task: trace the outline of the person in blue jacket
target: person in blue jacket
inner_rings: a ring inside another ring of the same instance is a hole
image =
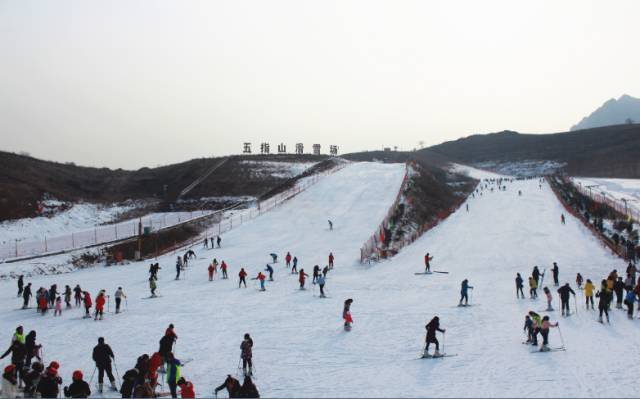
[[[627,313],[629,319],[633,319],[633,310],[634,304],[636,300],[636,294],[634,290],[629,290],[626,295],[624,303],[628,306]]]
[[[273,281],[273,274],[274,270],[268,263],[266,266],[265,272],[266,270],[269,274],[269,281]]]
[[[461,286],[461,296],[459,304],[460,306],[464,305],[462,304],[463,298],[465,302],[464,306],[465,305],[468,305],[468,289],[473,289],[473,287],[469,285],[468,279],[466,279],[462,281]]]

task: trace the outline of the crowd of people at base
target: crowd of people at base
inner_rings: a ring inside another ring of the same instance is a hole
[[[84,378],[84,373],[80,370],[72,371],[72,383],[60,390],[63,380],[58,371],[61,365],[56,361],[51,361],[48,366],[44,367],[39,345],[35,342],[36,332],[32,331],[25,337],[23,333],[23,327],[19,325],[13,335],[11,345],[1,358],[11,353],[11,363],[5,367],[2,375],[1,394],[3,398],[31,397],[56,398],[60,395],[71,398],[85,398],[91,395],[91,384],[97,371],[97,391],[102,393],[105,374],[109,380],[109,388],[114,391],[118,390],[112,366],[115,366],[115,353],[101,336],[92,353],[92,358],[96,365],[88,383]],[[119,391],[123,398],[151,398],[170,395],[174,398],[178,398],[178,388],[182,398],[195,398],[194,384],[181,375],[182,362],[174,356],[173,347],[178,337],[171,323],[159,343],[159,350],[151,355],[145,354],[138,357],[135,366],[124,373]],[[253,372],[252,355],[253,339],[246,333],[241,346],[241,355],[243,362],[243,373],[245,377],[243,384],[229,375],[223,384],[215,390],[216,394],[221,390],[227,388],[231,398],[259,398],[259,393],[251,378]],[[165,380],[169,389],[169,393],[163,392]],[[159,374],[165,372],[166,379],[160,379]]]

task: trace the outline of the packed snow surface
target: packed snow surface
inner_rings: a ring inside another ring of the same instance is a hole
[[[486,170],[480,169],[465,165],[452,163],[450,167],[451,172],[457,173],[468,176],[472,178],[480,180],[485,179],[491,179],[504,178],[508,176],[503,175],[492,172]]]
[[[324,179],[280,207],[245,224],[223,236],[222,249],[195,248],[199,257],[188,268],[185,279],[175,280],[174,256],[160,258],[159,299],[147,299],[147,264],[95,269],[33,279],[34,287],[79,283],[94,295],[103,287],[112,295],[119,284],[129,294],[127,311],[119,315],[107,314],[104,321],[82,320],[80,308],[64,311],[62,317],[40,316],[33,309],[19,311],[20,300],[14,297],[15,282],[0,282],[0,341],[8,345],[15,325],[37,330],[48,361],[59,360],[65,384],[69,384],[72,371],[80,367],[88,377],[94,369],[90,353],[99,336],[105,336],[115,351],[120,375],[133,366],[138,355],[157,351],[160,337],[169,323],[174,323],[179,337],[175,351],[179,359],[194,358],[183,369],[183,374],[194,383],[197,395],[210,396],[227,374],[236,374],[243,334],[249,332],[253,336],[257,383],[262,397],[476,397],[480,396],[525,397],[635,396],[638,320],[627,320],[625,313],[613,309],[611,325],[598,325],[594,312],[584,310],[582,292],[578,292],[579,312],[559,322],[561,330],[551,329],[551,347],[560,346],[560,330],[567,348],[566,352],[530,353],[533,347],[522,344],[524,314],[529,310],[544,310],[546,300],[516,299],[514,279],[517,271],[528,277],[534,264],[548,270],[554,260],[559,264],[561,281],[574,281],[576,272],[597,282],[612,269],[624,270],[624,263],[611,255],[581,223],[569,217],[566,225],[559,224],[562,208],[546,184],[539,190],[537,180],[513,182],[505,191],[486,192],[469,200],[469,212],[462,208],[389,261],[364,266],[357,263],[359,245],[374,231],[398,192],[405,166],[358,162]],[[319,299],[309,279],[306,292],[298,289],[297,277],[289,274],[282,259],[288,250],[299,259],[298,266],[311,275],[314,263],[324,267],[329,251],[336,255],[335,268],[327,277],[327,299]],[[443,351],[457,356],[440,359],[420,360],[426,322],[438,314],[447,337],[438,334]],[[267,292],[260,292],[250,279],[248,288],[237,288],[237,272],[244,266],[251,278],[264,268],[271,252],[279,253],[274,282],[267,282]],[[213,257],[228,262],[230,279],[208,282],[206,266]],[[352,332],[343,331],[341,315],[344,299],[353,298],[352,313],[355,321]],[[467,277],[473,288],[470,308],[457,308],[461,281]],[[449,274],[413,275],[423,270],[423,256],[428,251],[433,257],[432,268]],[[328,229],[327,218],[334,222],[333,232]],[[553,322],[561,316],[555,312],[549,314]],[[544,280],[546,286],[551,280],[549,272]]]

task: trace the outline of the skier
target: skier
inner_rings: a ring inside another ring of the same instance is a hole
[[[155,293],[156,288],[157,290],[157,285],[156,280],[152,275],[149,279],[149,286],[151,294],[150,296],[151,298],[155,298],[157,296]]]
[[[537,283],[536,279],[532,276],[530,277],[529,278],[530,293],[530,297],[531,299],[535,299],[538,297],[537,294]]]
[[[294,274],[298,272],[297,267],[298,260],[296,256],[294,256],[293,261],[293,265],[291,271],[292,274]]]
[[[31,368],[25,367],[25,373],[23,378],[24,386],[24,398],[36,398],[36,389],[39,383],[44,368],[42,364],[38,362],[34,362],[31,366]]]
[[[24,309],[28,308],[30,297],[32,296],[31,287],[31,283],[28,283],[24,290],[22,294],[23,300],[23,306],[22,308]]]
[[[625,280],[624,284],[624,288],[627,292],[629,291],[633,291],[635,280],[632,278],[630,273],[627,273],[627,277]]]
[[[534,266],[532,273],[532,275],[536,282],[536,289],[539,285],[541,275],[542,277],[543,275],[544,274],[539,272],[538,266]]]
[[[48,305],[47,292],[44,288],[41,288],[39,297],[38,298],[38,308],[41,313],[41,315],[45,315],[48,309]]]
[[[25,276],[21,275],[20,275],[17,282],[18,288],[17,298],[18,297],[22,296],[24,284],[23,277]]]
[[[179,359],[175,358],[174,353],[169,352],[166,357],[166,362],[168,366],[166,376],[167,374],[167,382],[169,386],[172,398],[177,398],[177,385],[180,378],[180,372],[182,364]]]
[[[425,253],[427,254],[424,257],[425,269],[425,273],[431,273],[430,268],[430,262],[433,258],[429,253]]]
[[[214,272],[215,269],[212,263],[208,267],[208,273],[209,281],[211,281],[213,280]]]
[[[331,220],[328,220],[329,228],[331,232],[333,228],[333,224]]]
[[[552,270],[554,282],[554,285],[557,286],[559,285],[559,268],[556,262],[553,262],[553,266]]]
[[[272,263],[277,263],[277,254],[273,253],[270,254],[270,255],[272,258]]]
[[[38,361],[43,361],[39,355],[40,350],[42,346],[36,343],[36,333],[33,329],[27,335],[25,339],[25,348],[26,352],[25,365],[28,368],[31,364],[33,357],[37,357]]]
[[[464,298],[465,303],[464,306],[468,306],[468,289],[473,289],[473,287],[469,285],[469,283],[467,279],[466,279],[462,281],[461,286],[461,296],[460,301],[458,306],[463,306],[462,302]]]
[[[12,342],[10,346],[0,357],[0,359],[3,359],[11,353],[11,364],[15,365],[17,369],[17,376],[21,386],[22,385],[23,373],[25,361],[26,354],[26,346],[23,339],[22,341],[17,339]]]
[[[92,302],[90,294],[86,291],[84,291],[83,294],[83,300],[86,312],[84,318],[90,318],[90,310],[92,306]]]
[[[599,299],[599,322],[603,324],[602,314],[604,313],[606,315],[607,323],[609,323],[609,319],[608,310],[612,295],[611,291],[608,289],[606,280],[602,280],[601,287],[600,291],[595,294]]]
[[[92,357],[98,370],[98,392],[103,393],[103,386],[104,374],[106,373],[110,382],[112,390],[117,390],[115,383],[115,379],[112,372],[112,366],[111,368],[112,359],[116,360],[113,352],[109,345],[105,343],[104,337],[99,337],[98,344],[94,347]]]
[[[564,225],[566,223],[564,214],[561,214],[561,224]]]
[[[523,331],[526,331],[527,335],[527,339],[526,343],[532,343],[533,341],[534,322],[533,321],[529,315],[525,315],[525,321],[523,329]]]
[[[627,314],[629,319],[633,319],[633,314],[634,304],[636,301],[636,293],[632,290],[631,290],[626,293],[625,301],[624,302],[627,307]]]
[[[69,386],[65,386],[63,390],[66,397],[75,398],[86,398],[91,395],[91,391],[88,383],[83,380],[83,373],[79,370],[75,370],[72,375],[72,382]]]
[[[239,288],[241,288],[241,286],[244,282],[245,288],[247,287],[245,277],[246,279],[247,274],[244,269],[245,268],[241,268],[241,269],[238,275],[239,275]]]
[[[185,399],[188,398],[195,398],[195,394],[194,387],[192,383],[193,382],[187,381],[184,377],[180,377],[177,383],[177,384],[181,391],[180,392],[181,398]]]
[[[253,382],[250,376],[245,376],[244,381],[240,389],[240,393],[239,397],[248,398],[258,398],[260,397],[257,388]]]
[[[251,280],[258,280],[260,283],[260,291],[266,291],[265,285],[265,281],[266,277],[262,272],[259,272],[257,276]]]
[[[331,251],[328,257],[329,264],[328,265],[330,270],[332,270],[334,266],[334,256],[332,252]]]
[[[558,327],[559,323],[552,324],[549,320],[549,316],[544,316],[542,320],[542,324],[540,330],[541,336],[542,334],[543,341],[542,345],[540,349],[541,352],[550,351],[549,347],[548,346],[548,342],[549,328],[552,327]]]
[[[317,279],[317,282],[319,286],[320,292],[320,296],[321,298],[325,298],[326,297],[324,293],[325,279],[324,275],[319,275]]]
[[[442,356],[439,351],[439,342],[436,337],[436,331],[440,331],[444,334],[446,330],[440,328],[439,317],[435,316],[425,327],[426,331],[427,331],[425,340],[426,344],[423,355],[424,358],[430,356],[428,352],[430,343],[434,343],[436,348],[433,357],[437,357]]]
[[[588,278],[584,288],[584,292],[586,304],[586,308],[589,309],[589,303],[591,303],[591,309],[594,310],[594,303],[593,296],[595,287],[593,283]]]
[[[74,291],[75,306],[77,307],[81,306],[82,302],[82,290],[79,285],[78,283],[75,288],[74,286],[73,292]]]
[[[208,238],[204,238],[204,248],[208,249],[208,240],[209,242]]]
[[[176,266],[176,275],[175,280],[179,280],[181,270],[183,269],[183,262],[179,256],[177,257]],[[185,255],[185,261],[186,259],[186,253]]]
[[[115,311],[116,314],[120,313],[121,302],[123,298],[127,299],[127,297],[122,288],[123,287],[118,287],[114,295],[115,299],[116,310]]]
[[[173,346],[178,337],[173,330],[174,326],[172,323],[166,330],[164,336],[160,339],[159,344],[159,348],[158,352],[161,357],[166,360],[169,353],[171,353],[173,349]]]
[[[273,276],[274,270],[271,266],[270,264],[266,264],[266,267],[265,272],[266,270],[269,274],[269,281],[274,281]]]
[[[243,367],[243,373],[246,377],[248,375],[251,376],[252,374],[252,353],[253,341],[249,334],[250,333],[246,333],[242,342],[240,346],[241,352],[241,356]],[[247,372],[247,365],[249,370],[247,374]]]
[[[557,290],[557,291],[560,295],[561,302],[562,308],[562,315],[565,316],[569,316],[570,314],[569,299],[571,293],[575,298],[575,293],[571,288],[568,282],[566,284]]]
[[[615,292],[616,296],[616,308],[618,309],[622,309],[624,283],[621,277],[618,277],[616,281],[614,282],[613,291]]]
[[[239,381],[231,376],[232,375],[227,375],[227,377],[223,383],[214,390],[214,393],[216,397],[218,392],[224,389],[227,389],[229,398],[238,398],[242,397],[241,394],[241,386]]]
[[[352,316],[350,311],[350,307],[353,302],[353,299],[349,298],[349,299],[345,300],[344,304],[343,313],[344,327],[345,331],[350,331],[352,327],[350,326],[353,322]]]
[[[313,283],[315,286],[318,277],[320,274],[320,270],[321,270],[319,266],[317,265],[315,265],[313,269],[312,281],[312,285]]]
[[[547,307],[546,311],[552,311],[554,310],[552,306],[552,296],[551,292],[549,288],[545,286],[543,289],[547,299]]]
[[[287,252],[286,257],[285,255],[286,266],[287,268],[290,267],[290,263],[292,258],[290,252]]]
[[[327,264],[324,268],[323,267],[322,273],[326,280],[327,273],[328,275],[329,267]]]
[[[64,296],[65,296],[64,300],[67,308],[70,308],[71,306],[71,299],[72,293],[71,289],[69,285],[66,285],[65,288]]]
[[[56,299],[55,304],[54,317],[58,315],[61,316],[62,310],[62,300],[61,296],[58,296]]]
[[[98,316],[101,321],[103,318],[104,305],[106,302],[105,295],[105,291],[101,290],[97,296],[95,300],[95,315],[94,320],[98,320]]]
[[[299,273],[299,276],[300,290],[304,290],[305,289],[304,284],[305,286],[305,277],[306,277],[310,276],[304,272],[304,269],[301,269]]]
[[[222,241],[220,236],[218,234],[216,241],[217,239],[217,245],[219,249],[221,246],[221,241]]]
[[[542,326],[542,320],[541,316],[537,313],[533,311],[529,311],[529,315],[533,321],[533,331],[531,343],[532,345],[537,346],[537,336]]]
[[[54,305],[57,295],[57,286],[58,285],[54,284],[50,287],[48,300],[49,302],[49,307],[54,307]]]
[[[523,280],[519,272],[517,275],[515,279],[516,288],[517,298],[520,299],[520,298],[524,299],[525,297],[523,291]]]
[[[581,274],[579,273],[577,273],[576,278],[576,282],[578,289],[582,289],[583,278]]]
[[[224,260],[223,262],[222,260],[221,264],[222,278],[224,279],[228,279],[227,269],[227,265]]]

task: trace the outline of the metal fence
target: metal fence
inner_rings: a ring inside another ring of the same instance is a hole
[[[573,179],[568,180],[581,194],[586,196],[598,203],[605,204],[620,213],[629,217],[636,222],[640,222],[640,211],[632,207],[629,207],[625,201],[619,200],[606,195],[605,193],[593,190],[576,183]]]

